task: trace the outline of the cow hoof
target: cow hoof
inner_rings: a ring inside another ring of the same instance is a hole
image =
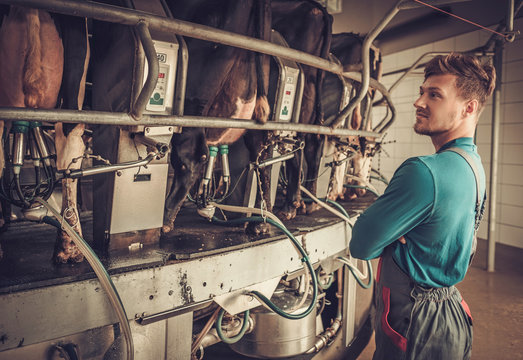
[[[355,189],[356,195],[358,197],[363,197],[366,193],[367,192],[366,189]]]
[[[76,250],[73,254],[69,253],[69,254],[64,251],[61,251],[54,255],[53,260],[55,264],[60,265],[58,264],[77,263],[81,262],[85,259],[82,253]]]
[[[306,208],[306,213],[309,214],[310,214],[320,209],[321,207],[316,203],[310,203],[312,204],[308,204]]]
[[[173,232],[173,226],[171,225],[163,225],[161,230],[163,234],[167,234],[171,232],[172,230]]]
[[[278,218],[286,220],[290,220],[296,217],[297,212],[296,208],[292,208],[284,207],[284,208],[279,211],[278,210],[277,216]]]
[[[271,226],[267,223],[259,223],[249,222],[246,227],[245,230],[248,235],[254,235],[256,236],[269,233],[270,227]]]

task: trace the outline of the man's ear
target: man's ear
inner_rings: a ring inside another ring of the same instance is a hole
[[[471,99],[473,100],[469,100],[465,105],[464,111],[464,115],[465,115],[469,116],[474,114],[477,113],[477,112],[479,108],[479,103],[477,99]]]

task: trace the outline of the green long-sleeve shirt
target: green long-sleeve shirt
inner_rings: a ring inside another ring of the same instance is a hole
[[[485,187],[485,176],[480,157],[472,138],[460,138],[451,141],[443,146],[438,153],[432,155],[409,158],[397,169],[384,194],[360,216],[354,227],[350,244],[351,256],[362,259],[371,259],[380,256],[384,248],[391,244],[394,248],[393,257],[397,264],[418,284],[428,287],[440,287],[454,285],[463,279],[467,270],[473,241],[476,197],[476,184],[472,169],[460,155],[450,151],[441,152],[451,147],[459,147],[467,151],[476,163],[480,174],[480,187],[483,195]],[[403,245],[397,241],[401,236],[405,236],[407,243]]]

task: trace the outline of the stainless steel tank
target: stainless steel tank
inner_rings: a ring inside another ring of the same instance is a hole
[[[253,331],[245,336],[238,342],[230,346],[235,351],[246,356],[261,358],[280,358],[298,355],[303,353],[313,347],[316,336],[316,309],[302,319],[296,320],[287,319],[261,306],[251,311],[251,316],[254,320],[255,325]],[[298,296],[293,292],[287,292],[280,290],[276,291],[271,299],[278,307],[287,312],[299,303],[302,295]],[[312,300],[310,296],[301,307],[292,312],[296,314],[302,313],[308,306]]]

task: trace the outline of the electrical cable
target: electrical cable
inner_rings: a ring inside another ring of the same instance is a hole
[[[510,35],[500,33],[494,30],[490,29],[486,27],[464,18],[446,11],[438,8],[432,5],[426,3],[419,0],[413,0],[416,2],[420,4],[424,5],[437,11],[439,11],[453,17],[463,21],[471,24],[484,30],[491,32],[500,36],[504,38],[506,38]]]
[[[134,360],[134,345],[130,327],[125,309],[114,284],[109,274],[95,253],[87,243],[63,218],[48,202],[38,196],[35,201],[43,205],[47,210],[51,212],[56,219],[60,222],[63,228],[74,240],[75,244],[88,261],[99,280],[102,287],[105,291],[112,306],[116,314],[123,332],[126,341],[127,357],[128,360]]]
[[[227,344],[233,344],[239,341],[243,336],[246,332],[249,326],[249,318],[250,310],[246,310],[244,313],[244,317],[243,319],[242,326],[239,333],[235,336],[229,338],[223,334],[222,328],[222,324],[223,316],[226,311],[222,308],[219,313],[216,322],[216,326],[215,326],[217,334],[221,341]]]

